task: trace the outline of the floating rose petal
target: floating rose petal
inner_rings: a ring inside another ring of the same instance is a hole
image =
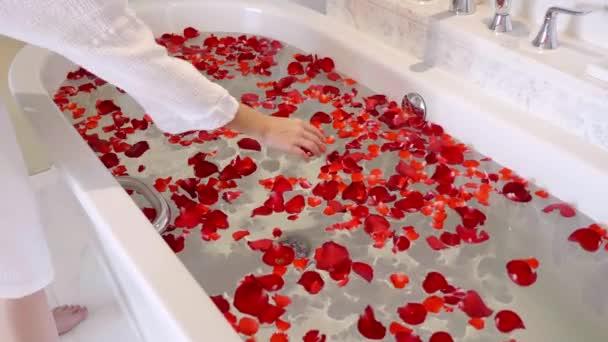
[[[306,333],[303,338],[303,342],[326,342],[326,335],[322,334],[321,336],[319,330],[311,330]]]
[[[509,199],[513,201],[520,202],[529,202],[532,200],[532,196],[526,188],[525,185],[518,182],[511,182],[506,184],[503,188],[502,193]]]
[[[286,178],[282,176],[278,176],[275,180],[272,189],[273,192],[282,193],[288,191],[292,191],[293,187],[291,183]]]
[[[426,276],[424,280],[422,285],[425,292],[430,294],[446,289],[449,285],[447,281],[444,276],[440,273],[436,272],[429,272]]]
[[[524,323],[521,319],[515,312],[508,310],[504,310],[497,313],[495,317],[495,323],[498,330],[503,333],[509,333],[517,329],[525,329]]]
[[[369,339],[376,340],[380,340],[384,338],[386,334],[386,327],[380,322],[376,320],[374,312],[371,306],[367,306],[363,314],[359,318],[357,326],[360,333],[365,337]]]
[[[600,234],[594,230],[590,228],[580,228],[572,233],[569,237],[568,240],[573,242],[577,242],[584,250],[591,252],[595,252],[600,248],[602,240]]]
[[[460,303],[458,307],[470,317],[473,318],[481,318],[490,316],[494,311],[486,306],[482,299],[476,291],[469,290],[464,297]]]
[[[485,223],[486,218],[485,214],[477,209],[469,207],[458,207],[453,209],[461,216],[462,220],[462,224],[467,228],[474,228]]]
[[[259,283],[265,290],[273,292],[276,291],[280,290],[284,285],[284,283],[283,279],[279,276],[275,274],[268,274],[270,275],[265,275],[257,277],[256,278],[256,279]]]
[[[296,214],[300,213],[304,209],[305,205],[304,195],[296,195],[291,199],[287,202],[285,204],[285,211],[289,214]]]
[[[449,246],[456,246],[460,244],[461,240],[460,236],[457,234],[452,233],[448,232],[443,232],[440,237],[440,240],[445,244]]]
[[[311,124],[315,125],[324,124],[328,124],[332,122],[332,121],[331,117],[327,114],[323,112],[317,112],[312,116],[310,120]]]
[[[396,341],[397,342],[422,342],[422,339],[418,336],[410,332],[399,332],[395,335]]]
[[[442,242],[442,241],[435,236],[431,235],[426,238],[426,240],[430,248],[437,251],[445,249],[449,248]]]
[[[288,65],[288,74],[291,75],[303,75],[304,73],[304,69],[301,63],[297,62],[293,62]]]
[[[307,292],[314,295],[320,292],[324,286],[324,282],[322,278],[317,271],[305,271],[298,282],[298,284],[303,286]]]
[[[391,274],[390,278],[391,282],[395,288],[400,289],[405,288],[405,287],[409,282],[409,278],[407,275],[403,274],[395,273],[396,274]]]
[[[321,197],[326,200],[333,200],[339,192],[339,183],[333,180],[317,184],[313,189],[313,195]]]
[[[481,243],[487,241],[489,237],[488,233],[482,230],[481,231],[475,228],[466,228],[460,225],[456,229],[457,234],[464,242],[472,244],[476,244]]]
[[[239,140],[237,144],[241,149],[252,150],[257,151],[261,151],[261,147],[260,143],[256,140],[251,138],[244,138],[240,140]]]
[[[163,236],[163,238],[165,241],[171,248],[175,253],[179,253],[180,252],[184,249],[185,245],[185,240],[183,236],[180,236],[176,238],[173,234],[168,234]]]
[[[537,274],[532,268],[529,263],[523,260],[512,260],[507,263],[506,268],[510,278],[513,282],[521,286],[529,286],[535,283],[537,278]]]
[[[220,311],[220,312],[225,313],[229,311],[230,309],[230,305],[228,301],[220,295],[216,296],[212,296],[210,297],[214,303]]]
[[[424,195],[417,191],[413,191],[407,195],[405,199],[400,200],[395,203],[395,207],[401,210],[410,212],[414,212],[420,210],[424,205]]]
[[[368,196],[366,187],[363,182],[353,182],[347,187],[346,187],[342,193],[342,200],[351,200],[357,203],[362,204],[366,202]]]
[[[259,328],[259,324],[258,321],[252,318],[248,317],[245,317],[241,318],[238,324],[238,332],[248,336],[252,336],[256,334]]]
[[[237,231],[232,234],[233,239],[236,241],[238,241],[247,236],[250,235],[250,232],[245,230],[240,230],[242,231]]]
[[[119,162],[117,155],[114,153],[108,153],[101,156],[100,159],[102,162],[106,167],[107,168],[111,168],[116,166],[120,163]]]
[[[261,314],[264,309],[269,305],[268,300],[268,296],[261,285],[252,276],[248,276],[237,288],[234,295],[234,305],[240,312],[257,317]]]
[[[446,332],[435,332],[430,338],[429,342],[452,342],[454,341],[450,334]]]
[[[348,250],[344,247],[332,241],[326,242],[319,248],[315,252],[316,265],[318,269],[324,270],[329,272],[333,280],[342,280],[346,278],[350,272],[352,262],[349,255]]]
[[[267,265],[274,266],[284,266],[288,265],[292,263],[295,257],[294,251],[291,247],[280,244],[274,244],[267,250],[263,256],[263,260]]]
[[[576,216],[576,210],[569,205],[565,203],[557,203],[559,204],[554,204],[550,205],[543,209],[544,214],[545,213],[550,213],[554,211],[554,210],[558,210],[560,211],[560,215],[564,217],[569,218]]]
[[[427,311],[423,304],[417,303],[409,303],[402,307],[398,307],[398,314],[403,321],[408,324],[413,325],[417,325],[423,323],[425,320],[427,315]]]
[[[219,197],[219,193],[217,189],[215,187],[201,184],[197,188],[198,197],[201,204],[209,205],[213,205],[214,204],[218,201]]]
[[[352,270],[368,282],[371,282],[373,278],[374,272],[372,267],[368,264],[361,262],[353,262],[352,265]]]
[[[183,33],[185,38],[188,39],[195,38],[199,36],[200,35],[199,31],[194,28],[190,27],[188,27],[184,29]]]
[[[370,214],[364,221],[364,228],[365,232],[371,236],[376,242],[375,247],[379,248],[383,246],[385,242],[389,237],[393,236],[394,232],[390,229],[390,225],[389,221],[385,218],[379,215],[374,214]]]
[[[255,103],[259,101],[259,96],[256,94],[250,93],[246,93],[241,96],[241,102],[243,102],[245,104],[250,106]]]
[[[394,237],[393,235],[393,245],[394,243],[393,250],[392,248],[393,253],[405,251],[410,248],[411,243],[409,239],[407,237],[403,236],[399,236],[395,235]]]
[[[464,155],[462,149],[458,146],[443,146],[441,149],[440,153],[443,158],[445,158],[446,162],[453,165],[460,164],[464,163]]]

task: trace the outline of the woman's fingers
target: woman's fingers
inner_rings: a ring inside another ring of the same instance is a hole
[[[313,134],[323,143],[325,139],[325,138],[322,132],[317,128],[309,124],[306,124],[305,127],[306,131],[307,131]]]
[[[309,151],[314,155],[319,155],[322,153],[320,147],[312,140],[306,137],[302,137],[297,140],[296,145],[297,145]]]
[[[296,145],[291,145],[287,152],[288,152],[291,154],[297,155],[304,159],[305,160],[309,161],[309,157],[307,153],[298,146]]]
[[[320,152],[321,153],[325,152],[326,147],[322,140],[318,140],[320,139],[315,135],[307,131],[302,134],[302,137],[314,143],[318,148]]]

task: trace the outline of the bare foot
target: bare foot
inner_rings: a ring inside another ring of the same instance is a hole
[[[64,306],[57,307],[52,310],[52,314],[56,324],[57,330],[59,335],[63,335],[71,330],[87,317],[88,311],[86,307],[74,305],[66,305]]]

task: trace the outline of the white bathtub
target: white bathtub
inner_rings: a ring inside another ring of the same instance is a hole
[[[418,61],[317,13],[283,1],[257,0],[200,0],[191,2],[175,0],[165,3],[139,4],[135,8],[143,20],[150,24],[155,34],[179,30],[188,25],[207,31],[226,31],[265,35],[286,42],[306,51],[332,56],[341,71],[376,91],[387,94],[394,99],[400,99],[407,91],[416,91],[424,95],[430,108],[430,119],[442,125],[449,133],[549,190],[563,200],[574,203],[584,212],[600,222],[608,222],[608,215],[602,195],[608,187],[608,154],[584,142],[551,124],[514,109],[500,99],[486,96],[482,90],[435,69],[417,72],[412,68]],[[36,129],[60,175],[69,186],[94,225],[92,236],[102,244],[101,253],[119,291],[119,296],[136,325],[144,341],[239,341],[238,337],[191,275],[158,235],[151,225],[53,103],[51,96],[74,65],[60,56],[34,46],[27,46],[17,55],[10,72],[10,88]]]

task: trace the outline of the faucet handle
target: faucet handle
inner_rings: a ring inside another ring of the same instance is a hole
[[[556,49],[559,45],[557,37],[557,15],[561,13],[576,16],[580,16],[588,14],[593,11],[588,9],[579,10],[575,10],[558,7],[550,7],[547,11],[545,15],[544,21],[538,34],[531,44],[542,49]]]
[[[494,17],[492,21],[489,26],[490,30],[497,32],[510,32],[513,30],[512,19],[511,21],[510,11],[512,3],[512,0],[495,0],[495,8],[496,12]]]

